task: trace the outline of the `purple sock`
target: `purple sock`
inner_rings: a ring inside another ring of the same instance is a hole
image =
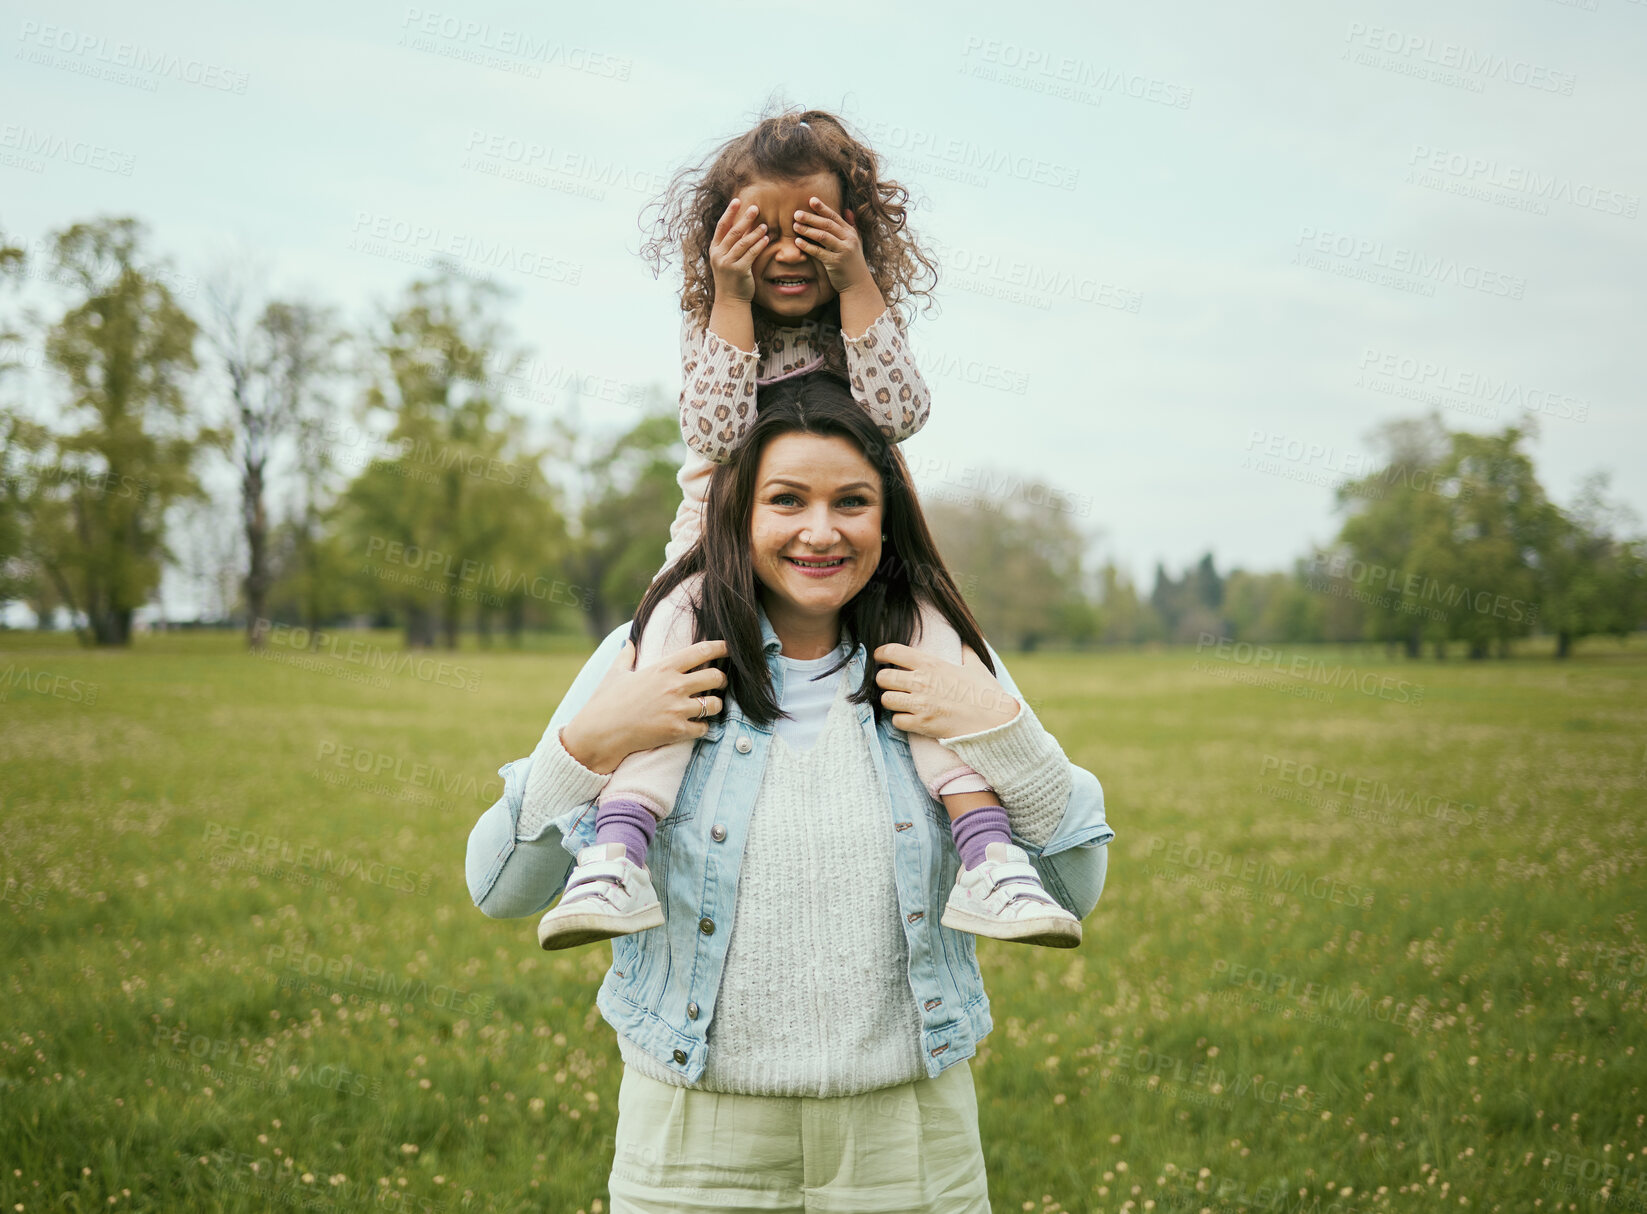
[[[648,847],[656,829],[657,819],[643,804],[630,800],[616,799],[600,804],[597,810],[595,844],[616,842],[624,844],[626,857],[641,866],[645,866]]]
[[[990,842],[1010,843],[1009,822],[1005,809],[997,804],[972,809],[951,821],[953,836],[964,867],[969,870],[974,868],[986,858],[985,849]]]

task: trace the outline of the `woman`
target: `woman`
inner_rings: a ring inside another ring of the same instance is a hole
[[[939,922],[958,864],[944,812],[916,775],[904,729],[940,738],[999,792],[1018,856],[1063,908],[1082,919],[1101,895],[1109,838],[1098,780],[1068,762],[1001,669],[999,682],[970,654],[958,665],[926,657],[900,643],[875,644],[873,667],[863,637],[908,636],[915,622],[914,577],[953,587],[932,544],[902,461],[837,380],[812,374],[762,393],[756,426],[735,461],[715,472],[701,544],[681,564],[710,574],[698,623],[724,632],[646,670],[606,672],[628,626],[609,636],[568,691],[531,760],[504,766],[505,792],[471,833],[466,869],[475,904],[494,918],[537,914],[561,891],[576,855],[593,841],[595,800],[607,774],[628,752],[700,735],[673,811],[658,825],[647,863],[666,925],[613,939],[614,960],[596,996],[625,1060],[611,1186],[614,1212],[712,1208],[989,1210],[969,1058],[992,1023],[971,937]],[[822,578],[791,558],[804,554],[842,559],[841,571]],[[723,654],[731,675],[692,667]],[[831,677],[832,699],[801,694]]]

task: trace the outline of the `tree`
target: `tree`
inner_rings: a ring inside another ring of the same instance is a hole
[[[270,619],[296,619],[308,630],[313,647],[323,626],[349,610],[365,610],[373,603],[372,586],[358,578],[359,560],[350,561],[350,536],[339,526],[341,511],[316,509],[309,512],[295,511],[271,529],[268,552],[271,581],[267,607]]]
[[[281,609],[303,621],[312,639],[317,639],[321,624],[340,611],[353,590],[346,536],[337,528],[339,479],[335,448],[338,437],[356,437],[351,427],[339,426],[333,402],[319,391],[298,395],[293,430],[296,451],[292,498],[285,521],[277,527],[271,555],[272,575],[286,597]]]
[[[237,272],[225,273],[210,290],[211,320],[206,332],[227,377],[231,401],[232,456],[240,479],[241,524],[246,548],[245,590],[247,647],[257,649],[264,645],[267,596],[272,580],[268,551],[270,525],[266,495],[269,462],[278,444],[296,432],[321,382],[336,372],[336,351],[343,338],[329,309],[301,302],[270,301],[254,318],[246,279]]]
[[[509,374],[523,355],[509,347],[504,327],[493,313],[501,294],[496,287],[468,279],[444,265],[432,279],[413,282],[401,307],[390,316],[374,340],[372,381],[364,399],[367,412],[392,416],[388,457],[373,460],[344,493],[345,528],[365,558],[361,568],[380,581],[380,594],[405,610],[407,645],[432,645],[438,630],[447,648],[455,648],[465,603],[503,604],[511,594],[533,593],[537,570],[510,567],[509,556],[528,550],[521,529],[555,532],[554,509],[534,453],[525,450],[523,421],[501,404],[491,374]],[[535,509],[517,509],[520,494],[538,497]]]
[[[29,598],[36,582],[23,555],[26,518],[22,505],[23,497],[28,490],[22,479],[29,474],[25,464],[28,449],[22,439],[25,422],[15,414],[10,401],[0,396],[0,603],[16,598]],[[24,249],[12,245],[0,233],[0,285],[9,286],[21,278],[27,265]],[[9,327],[8,321],[0,321],[0,388],[4,388],[8,375],[18,368],[11,352],[21,343],[21,334]]]
[[[1225,634],[1229,629],[1221,613],[1224,595],[1224,581],[1217,573],[1211,552],[1203,555],[1195,567],[1188,569],[1178,580],[1170,577],[1161,563],[1157,563],[1150,605],[1160,620],[1165,637],[1171,641],[1184,642],[1194,641],[1203,634]]]
[[[524,480],[494,492],[484,509],[493,513],[500,527],[495,559],[511,574],[497,594],[483,599],[477,607],[477,626],[483,644],[490,644],[493,615],[500,612],[511,644],[518,647],[530,612],[540,624],[554,624],[570,610],[582,610],[590,598],[583,588],[573,584],[570,540],[557,489],[546,478],[542,469],[543,453],[529,452],[516,461]]]
[[[1216,572],[1213,555],[1208,551],[1199,561],[1193,573],[1193,580],[1190,587],[1195,601],[1208,610],[1216,612],[1224,605],[1224,581]]]
[[[1107,562],[1097,573],[1097,599],[1099,618],[1099,640],[1105,644],[1122,644],[1133,645],[1162,638],[1162,626],[1159,617],[1146,602],[1141,601],[1134,582],[1112,562]]]
[[[998,647],[1032,650],[1049,640],[1069,638],[1072,622],[1080,633],[1093,629],[1082,563],[1089,538],[1073,525],[1069,515],[1046,504],[1062,497],[1037,481],[1024,484],[1020,478],[989,474],[979,478],[985,483],[1022,487],[1022,491],[993,496],[977,495],[956,500],[935,500],[924,508],[935,537],[984,634]]]
[[[1222,608],[1229,635],[1233,639],[1264,642],[1302,642],[1324,640],[1324,618],[1327,608],[1322,597],[1310,593],[1301,570],[1290,574],[1281,572],[1253,573],[1235,568],[1225,578]]]
[[[1339,536],[1339,551],[1324,563],[1356,585],[1376,634],[1392,628],[1405,632],[1409,656],[1418,656],[1420,637],[1434,641],[1438,658],[1449,640],[1464,640],[1472,659],[1508,655],[1510,642],[1541,624],[1556,634],[1556,656],[1566,657],[1577,637],[1604,632],[1623,635],[1640,624],[1647,607],[1647,582],[1642,541],[1618,537],[1627,513],[1605,503],[1605,479],[1591,479],[1571,514],[1549,500],[1521,443],[1536,433],[1530,421],[1495,434],[1445,433],[1433,416],[1427,423],[1398,422],[1385,430],[1394,454],[1389,468],[1341,491],[1340,502],[1352,508]],[[1381,495],[1370,491],[1380,479],[1396,489]]]
[[[1540,624],[1555,634],[1557,659],[1569,658],[1576,640],[1591,634],[1627,635],[1647,618],[1647,557],[1641,540],[1624,540],[1616,533],[1635,520],[1626,507],[1606,501],[1607,475],[1597,473],[1586,480],[1571,513],[1546,502],[1538,527],[1535,573]]]
[[[184,586],[200,624],[231,621],[241,600],[245,563],[244,536],[235,528],[223,525],[221,503],[203,497],[183,499],[168,517],[168,581],[172,587]]]
[[[587,590],[586,624],[592,637],[601,637],[634,612],[660,566],[681,495],[675,478],[684,450],[678,419],[658,391],[648,392],[649,407],[640,422],[596,450],[586,467],[579,532],[573,544],[572,567],[577,570],[579,586]]]
[[[1382,470],[1339,487],[1336,506],[1347,515],[1335,546],[1316,567],[1330,594],[1362,603],[1367,639],[1401,641],[1408,657],[1418,658],[1425,637],[1443,645],[1447,635],[1445,616],[1434,615],[1422,596],[1425,585],[1444,586],[1451,572],[1448,566],[1448,522],[1439,496],[1429,490],[1438,483],[1436,474],[1449,452],[1450,440],[1436,413],[1422,419],[1404,419],[1387,423],[1375,432],[1372,442],[1388,456]]]
[[[75,292],[75,302],[47,334],[46,361],[64,377],[71,392],[64,413],[83,425],[68,433],[38,432],[39,452],[56,474],[55,481],[38,483],[28,506],[32,553],[67,607],[87,621],[79,635],[100,645],[129,644],[132,616],[158,586],[165,549],[165,512],[174,502],[201,494],[192,466],[207,447],[222,445],[222,434],[193,425],[184,393],[184,381],[195,369],[196,323],[180,308],[162,279],[139,264],[143,229],[134,219],[120,218],[77,224],[53,236],[54,279]]]
[[[1425,538],[1434,562],[1448,566],[1453,583],[1437,596],[1448,616],[1448,637],[1466,641],[1471,659],[1485,658],[1495,642],[1500,656],[1507,656],[1509,639],[1531,632],[1536,597],[1534,568],[1541,525],[1550,508],[1529,456],[1519,449],[1526,432],[1513,426],[1498,434],[1482,435],[1465,432],[1452,434],[1452,451],[1440,470],[1443,489],[1458,484],[1458,491],[1437,493],[1446,528],[1432,530]]]

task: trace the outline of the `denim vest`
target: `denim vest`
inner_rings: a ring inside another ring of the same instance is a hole
[[[773,737],[772,727],[756,726],[728,696],[725,711],[696,746],[671,813],[657,825],[647,862],[665,917],[664,926],[611,939],[613,960],[597,993],[597,1007],[613,1029],[693,1084],[705,1069],[719,985],[733,922],[743,851]],[[971,934],[945,928],[939,921],[960,866],[946,811],[926,790],[915,769],[905,735],[867,704],[851,705],[873,762],[893,841],[894,877],[909,961],[910,994],[920,1012],[924,1063],[929,1077],[972,1055],[993,1024]],[[514,838],[531,759],[500,767],[506,790],[471,833],[466,866],[471,896],[484,913],[500,918],[539,913],[560,893],[578,851],[595,842],[595,801],[573,807],[533,841]],[[1061,824],[1046,845],[1036,848],[1013,834],[1037,868],[1049,893],[1079,917],[1086,917],[1101,894],[1111,831],[1105,820],[1101,787],[1091,774],[1072,765],[1073,789]],[[629,627],[625,623],[602,643],[554,716],[551,732],[576,713],[610,665]],[[773,691],[781,697],[785,674],[780,643],[763,611],[760,620]],[[859,644],[845,672],[849,688],[857,688],[867,655]],[[998,678],[1011,694],[1019,695],[997,657]],[[544,845],[558,835],[560,856]],[[500,881],[507,867],[527,868]]]

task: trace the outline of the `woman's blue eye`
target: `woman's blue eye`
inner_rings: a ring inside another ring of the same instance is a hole
[[[769,504],[776,506],[791,504],[802,504],[799,496],[793,493],[784,492],[773,495]],[[852,494],[840,499],[837,504],[842,507],[859,508],[869,505],[868,499],[861,495]]]

